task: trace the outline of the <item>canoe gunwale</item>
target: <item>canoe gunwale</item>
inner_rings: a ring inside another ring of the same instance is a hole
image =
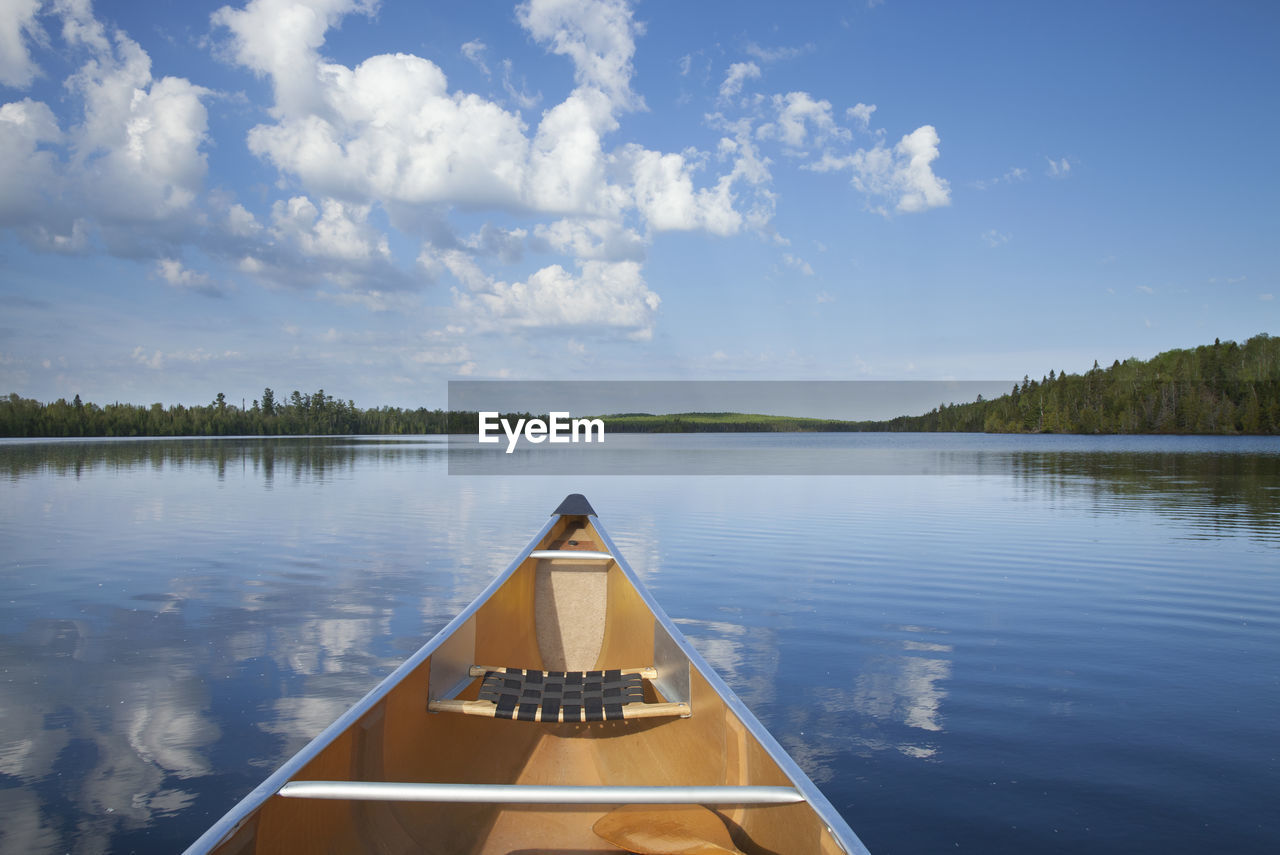
[[[806,774],[720,676],[692,646],[639,578],[616,546],[605,527],[595,515],[590,515],[589,520],[603,541],[607,551],[613,555],[615,563],[636,589],[638,595],[653,613],[656,622],[688,660],[689,667],[697,669],[724,703],[738,718],[751,736],[755,738],[821,820],[848,855],[870,855],[869,851],[851,828]]]
[[[264,804],[332,742],[386,697],[400,682],[425,661],[468,620],[519,568],[559,521],[560,516],[552,516],[502,573],[495,577],[467,607],[362,698],[253,789],[185,850],[183,855],[206,855],[235,833]]]

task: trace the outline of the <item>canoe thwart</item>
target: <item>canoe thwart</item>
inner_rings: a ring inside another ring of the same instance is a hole
[[[591,786],[330,781],[290,781],[276,793],[281,797],[369,801],[438,802],[503,804],[584,804],[588,805],[633,804],[767,805],[803,802],[805,797],[794,788],[782,786]]]
[[[433,712],[448,712],[513,720],[551,722],[611,721],[638,718],[691,715],[691,707],[686,703],[645,703],[643,681],[649,673],[657,673],[651,668],[612,669],[593,671],[547,671],[512,668],[488,668],[476,673],[480,666],[472,666],[472,676],[483,676],[478,700],[431,700],[427,708]]]
[[[547,549],[543,550],[534,550],[529,553],[529,558],[540,559],[564,559],[578,561],[605,561],[610,562],[614,560],[613,554],[607,552],[591,550],[566,549]]]
[[[651,680],[656,679],[658,675],[656,668],[649,666],[619,669],[622,675],[637,675],[644,679]],[[508,670],[500,666],[488,666],[472,665],[469,670],[469,676],[474,677],[483,677],[492,672],[502,672]]]

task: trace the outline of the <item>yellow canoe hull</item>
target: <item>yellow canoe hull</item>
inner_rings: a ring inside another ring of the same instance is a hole
[[[437,853],[449,855],[622,852],[605,838],[627,824],[680,825],[691,809],[727,834],[737,851],[752,853],[865,853],[863,845],[812,783],[686,641],[626,564],[584,498],[569,496],[527,548],[457,619],[194,843],[187,853]],[[643,680],[645,702],[631,704],[633,714],[614,720],[532,721],[494,717],[493,705],[479,698],[484,674],[498,668],[553,672],[627,670]],[[648,851],[736,851],[708,841],[702,849],[660,849],[675,842]]]

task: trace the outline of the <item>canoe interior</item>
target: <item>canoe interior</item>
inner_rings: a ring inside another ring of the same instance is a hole
[[[446,642],[294,776],[293,780],[321,780],[578,785],[781,785],[793,784],[700,672],[693,668],[688,679],[692,716],[618,721],[550,724],[427,712],[428,701],[443,689],[431,686],[433,660],[459,656]],[[507,853],[614,853],[622,851],[593,834],[592,825],[611,809],[606,806],[539,806],[292,799],[273,796],[214,851],[224,855],[255,853],[438,853],[444,855]],[[566,593],[560,606],[598,601],[605,609],[604,620],[569,628],[566,612],[560,611],[565,631],[553,636],[546,559],[528,558],[474,613],[474,629],[453,634],[475,648],[473,664],[545,669],[560,666],[611,669],[654,664],[656,617],[616,562],[597,567],[605,583]],[[808,803],[716,808],[736,844],[745,853],[839,853],[844,851]],[[535,549],[605,549],[604,542],[586,516],[561,516]],[[481,680],[476,677],[458,697],[474,700]],[[585,667],[573,659],[585,649],[596,657]],[[667,701],[647,682],[646,700]]]

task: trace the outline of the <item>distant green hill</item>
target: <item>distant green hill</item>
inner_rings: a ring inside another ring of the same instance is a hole
[[[749,432],[827,432],[866,429],[860,426],[868,423],[809,418],[726,412],[691,412],[685,413],[657,415],[646,413],[613,414],[601,416],[608,432],[619,433]]]

